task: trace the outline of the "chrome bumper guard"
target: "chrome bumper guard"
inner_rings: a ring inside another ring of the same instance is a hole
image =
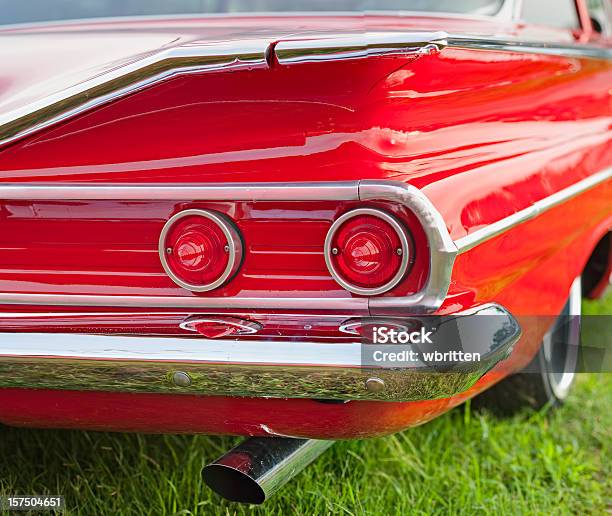
[[[440,332],[445,340],[452,332],[466,351],[477,349],[482,351],[480,362],[461,362],[411,363],[404,366],[377,367],[363,358],[369,344],[290,341],[216,340],[193,338],[51,333],[0,333],[0,387],[208,395],[216,396],[298,398],[345,400],[413,401],[449,397],[467,389],[496,364],[508,356],[520,335],[520,328],[513,316],[500,306],[491,304],[454,315],[445,332]],[[490,316],[483,325],[483,316]]]

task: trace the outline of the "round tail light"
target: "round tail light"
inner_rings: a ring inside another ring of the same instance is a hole
[[[362,295],[376,295],[388,291],[400,282],[408,269],[410,254],[410,236],[402,224],[394,217],[383,211],[377,209],[363,208],[348,212],[340,217],[332,224],[325,241],[325,257],[327,266],[332,276],[342,287],[351,292]]]
[[[162,230],[159,241],[159,252],[162,265],[169,277],[178,285],[189,290],[200,292],[212,290],[221,286],[234,276],[240,265],[242,257],[242,244],[238,230],[229,218],[216,212],[196,209],[190,209],[178,213],[169,219]]]

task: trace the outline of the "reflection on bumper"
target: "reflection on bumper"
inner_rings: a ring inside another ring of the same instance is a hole
[[[448,326],[455,328],[454,336],[464,349],[478,349],[481,353],[480,362],[417,362],[400,364],[396,367],[379,367],[364,361],[364,346],[360,343],[323,343],[319,342],[212,340],[192,338],[43,333],[0,333],[0,387],[189,394],[223,396],[402,401],[411,401],[448,397],[466,390],[491,368],[509,355],[520,334],[520,328],[513,316],[500,306],[491,304],[454,315],[456,324],[450,325],[445,318],[444,342],[451,342]],[[488,324],[481,324],[484,316]],[[480,333],[477,328],[487,328]]]

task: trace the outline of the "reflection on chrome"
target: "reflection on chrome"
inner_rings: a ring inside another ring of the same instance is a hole
[[[390,401],[408,401],[448,397],[466,390],[492,367],[507,356],[520,336],[520,328],[513,316],[500,306],[488,304],[440,320],[437,333],[443,336],[441,343],[459,339],[464,350],[482,352],[481,362],[433,363],[420,362],[392,368],[383,368],[367,361],[370,345],[357,342],[317,342],[298,340],[251,340],[209,339],[194,337],[147,337],[139,336],[44,333],[0,333],[0,387],[195,394],[229,396],[333,399],[339,400],[362,399]],[[373,373],[378,381],[376,390],[369,382]],[[177,375],[190,381],[175,382]]]

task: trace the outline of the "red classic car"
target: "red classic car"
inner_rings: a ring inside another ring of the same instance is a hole
[[[0,2],[0,72],[0,422],[7,425],[128,431],[230,434],[252,437],[203,471],[207,483],[228,499],[259,503],[336,440],[385,435],[426,422],[490,388],[476,400],[493,401],[499,409],[562,403],[575,377],[576,324],[561,324],[563,315],[579,316],[581,295],[598,296],[610,278],[612,210],[612,6],[609,1],[536,0],[208,1],[210,12],[180,16],[128,17],[124,14],[154,14],[156,2],[74,2],[53,11],[46,1],[26,17],[28,3]],[[428,340],[424,323],[448,330],[436,345],[441,358],[383,367],[365,359],[381,326]],[[188,13],[195,2],[175,1],[163,9]],[[462,359],[452,340],[470,355],[477,350],[481,361]],[[89,15],[122,15],[115,18],[64,21]]]

